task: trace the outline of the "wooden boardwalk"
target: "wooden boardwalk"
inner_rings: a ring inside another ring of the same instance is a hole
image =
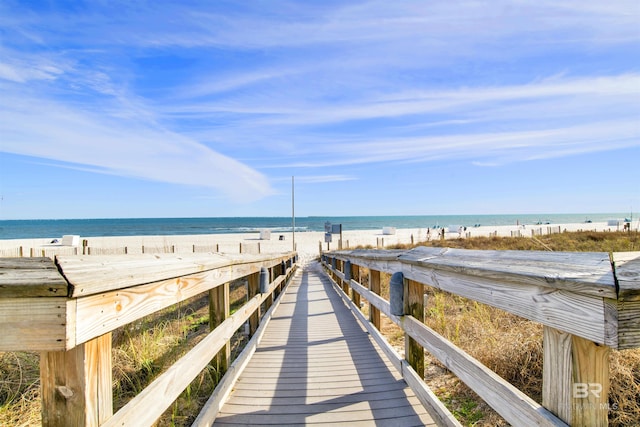
[[[345,425],[422,426],[435,424],[413,393],[344,303],[315,261],[297,275],[290,285],[266,330],[256,351],[215,420],[215,426],[251,425]]]

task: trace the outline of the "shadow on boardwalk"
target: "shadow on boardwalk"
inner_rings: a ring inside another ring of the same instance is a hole
[[[317,262],[311,262],[299,273],[289,287],[272,319],[258,348],[217,418],[215,425],[303,425],[326,424],[406,426],[435,425],[420,403],[340,298]]]

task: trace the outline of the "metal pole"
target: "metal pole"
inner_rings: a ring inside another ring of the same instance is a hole
[[[292,176],[292,250],[294,251],[296,250],[295,239],[295,213],[294,192],[294,176]]]

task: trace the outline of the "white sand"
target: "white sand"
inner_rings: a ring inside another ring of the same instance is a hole
[[[124,253],[125,246],[128,253],[142,253],[144,247],[145,253],[171,252],[182,253],[193,252],[194,248],[198,252],[208,252],[217,250],[227,253],[239,253],[241,249],[245,253],[279,253],[293,250],[293,237],[291,232],[285,233],[271,233],[271,240],[260,240],[258,233],[191,235],[149,236],[80,237],[80,241],[86,240],[92,254]],[[347,230],[343,232],[343,248],[360,246],[385,247],[400,243],[418,242],[430,239],[438,239],[440,230],[423,228],[416,229],[396,229],[395,234],[384,235],[382,230]],[[519,232],[522,236],[530,237],[533,231],[542,234],[557,233],[561,231],[596,230],[617,231],[616,227],[608,226],[606,222],[600,223],[587,223],[511,226],[490,226],[470,227],[462,233],[462,237],[488,236],[494,234],[502,237],[514,235]],[[60,240],[60,236],[38,239],[26,239],[0,240],[0,256],[19,256],[20,247],[24,256],[52,256],[58,254],[73,254],[78,249],[50,243],[53,238]],[[323,251],[338,249],[339,235],[333,235],[329,247],[324,241],[324,232],[296,232],[295,237],[296,247],[302,260],[307,260],[319,255],[321,246]],[[446,238],[460,238],[459,230],[450,230],[444,234]],[[279,240],[281,235],[285,240]]]

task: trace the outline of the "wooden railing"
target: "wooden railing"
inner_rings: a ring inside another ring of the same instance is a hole
[[[274,298],[280,294],[296,268],[297,254],[263,255],[227,255],[209,254],[77,256],[58,256],[54,261],[49,258],[0,258],[0,351],[40,351],[42,424],[46,426],[81,426],[152,425],[202,370],[214,359],[229,369],[229,341],[236,330],[248,322],[251,336],[257,331],[262,318],[269,316]],[[113,414],[111,335],[115,329],[204,292],[209,294],[211,332],[185,355],[117,412]],[[229,315],[229,281],[248,278],[248,302],[233,314]],[[226,391],[218,389],[231,383],[223,381],[203,410],[209,411]],[[252,339],[239,359],[247,359],[255,345]]]
[[[640,348],[640,252],[624,253],[570,253],[523,251],[484,251],[423,247],[410,250],[361,250],[329,252],[322,256],[323,264],[345,293],[350,296],[352,309],[360,315],[360,297],[369,301],[369,327],[379,339],[380,317],[381,312],[405,331],[405,360],[411,369],[402,369],[407,382],[424,379],[424,349],[429,352],[488,403],[509,423],[520,426],[539,425],[603,426],[608,424],[609,360],[610,349]],[[544,352],[542,406],[515,387],[424,324],[424,284],[498,308],[542,324]],[[380,297],[380,271],[392,274],[390,286],[390,302]],[[424,403],[438,410],[439,404],[432,393],[421,396]],[[368,286],[360,284],[360,266],[369,269]],[[450,424],[446,410],[441,417],[441,423]]]

